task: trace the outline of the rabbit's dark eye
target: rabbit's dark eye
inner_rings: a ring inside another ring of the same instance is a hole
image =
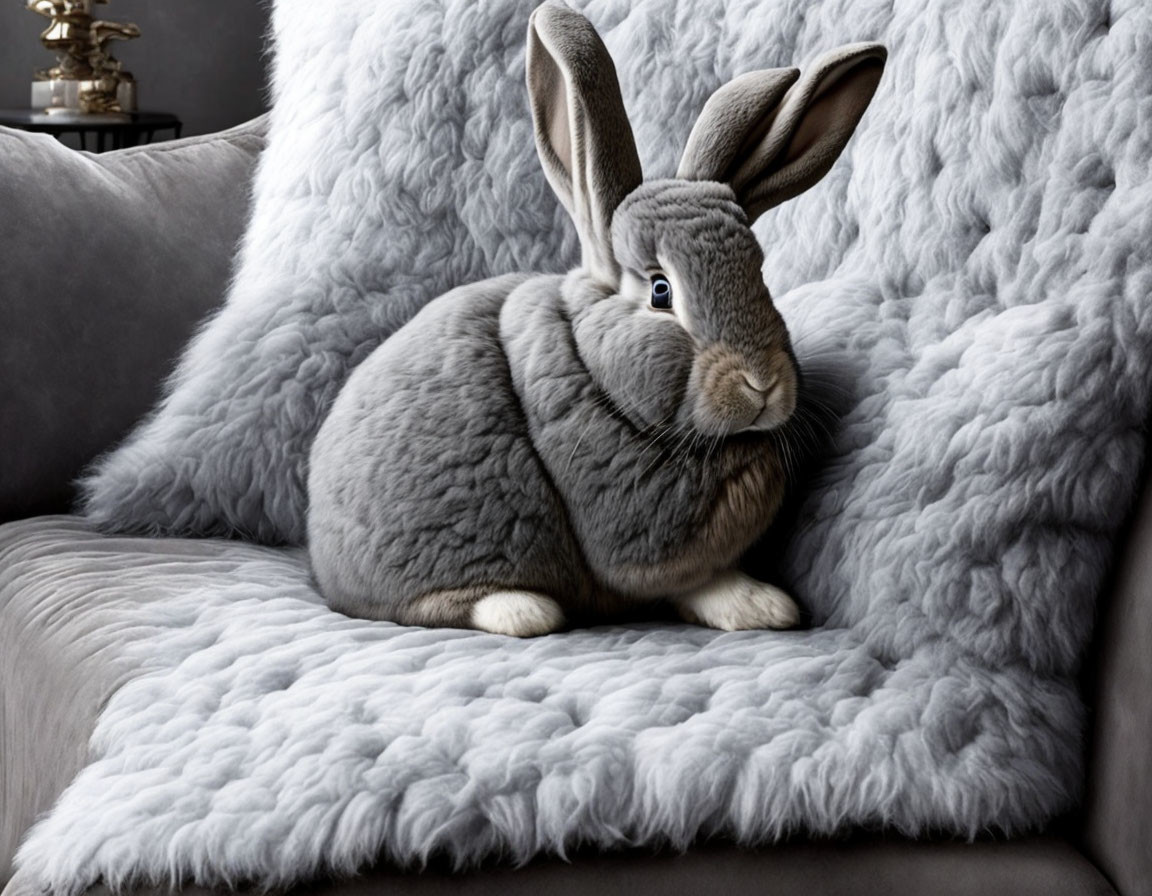
[[[651,282],[651,306],[656,309],[663,310],[671,310],[672,306],[672,288],[670,283],[664,275],[660,274],[652,275]]]

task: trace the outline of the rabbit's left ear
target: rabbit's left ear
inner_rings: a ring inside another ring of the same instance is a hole
[[[581,241],[584,267],[603,281],[614,282],[619,272],[612,250],[610,227],[613,214],[622,200],[642,182],[642,171],[630,125],[627,119],[614,65],[605,46],[587,19],[565,6],[546,4],[533,11],[528,27],[527,76],[538,152],[548,180],[576,224]]]
[[[795,68],[750,72],[721,87],[707,102],[690,135],[677,175],[681,179],[718,181],[730,184],[751,221],[768,209],[810,188],[828,172],[848,141],[875,93],[888,53],[879,43],[845,45],[818,58],[802,76]]]

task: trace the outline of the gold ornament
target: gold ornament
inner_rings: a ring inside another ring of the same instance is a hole
[[[84,113],[119,113],[135,110],[135,79],[107,49],[112,41],[138,38],[141,30],[134,24],[112,22],[93,18],[92,6],[109,0],[27,0],[27,8],[50,19],[50,24],[41,35],[41,42],[58,57],[56,66],[36,72],[33,88],[34,105],[45,105],[48,111],[78,111]],[[36,81],[42,86],[39,92]]]

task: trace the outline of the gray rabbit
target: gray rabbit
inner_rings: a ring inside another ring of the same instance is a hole
[[[769,526],[786,492],[786,463],[771,432],[789,420],[796,406],[799,374],[787,331],[762,279],[763,255],[750,226],[759,214],[817,183],[841,153],[876,89],[887,54],[880,44],[852,44],[825,55],[803,76],[794,68],[742,74],[712,95],[692,131],[675,179],[645,182],[611,59],[588,20],[564,6],[547,4],[534,11],[528,29],[527,75],[538,151],[547,178],[578,227],[583,265],[567,275],[509,275],[455,289],[433,301],[353,372],[317,436],[310,459],[308,536],[314,574],[329,605],[350,615],[414,625],[460,627],[527,637],[555,631],[571,619],[592,619],[667,598],[687,620],[724,630],[794,626],[799,610],[787,593],[737,571],[738,557]]]

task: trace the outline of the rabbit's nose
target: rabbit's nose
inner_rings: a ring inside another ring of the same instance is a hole
[[[758,408],[762,408],[767,402],[770,394],[778,382],[776,377],[764,380],[747,371],[742,371],[743,384],[739,387]]]

